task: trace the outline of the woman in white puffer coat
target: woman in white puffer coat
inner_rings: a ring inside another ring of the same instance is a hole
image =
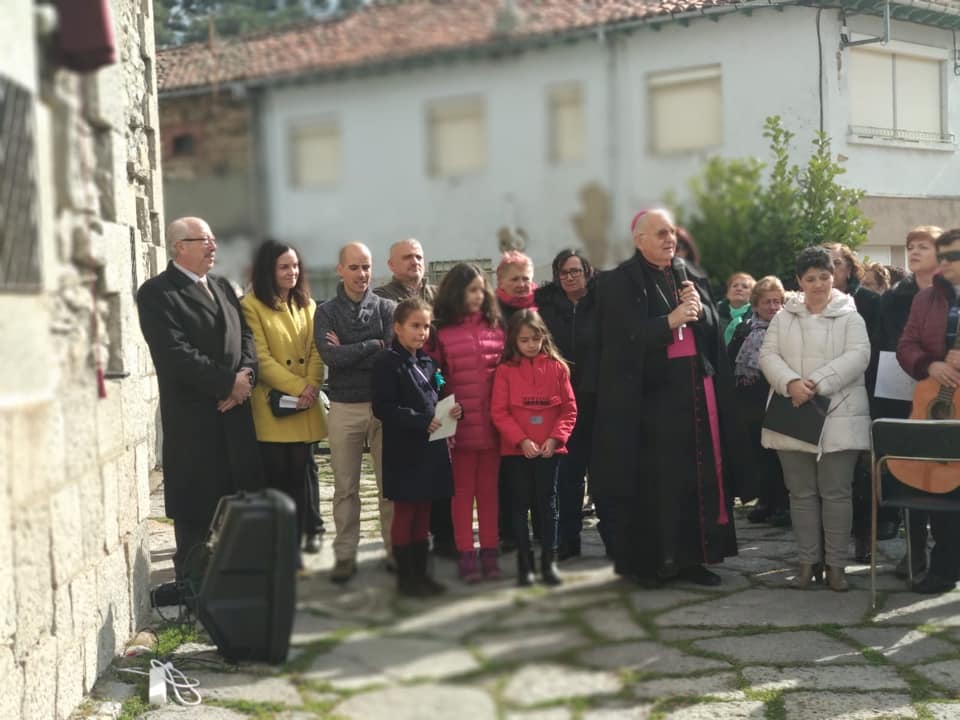
[[[777,450],[790,496],[791,516],[799,547],[800,568],[795,585],[805,589],[812,579],[822,583],[821,558],[825,556],[829,586],[837,592],[849,589],[843,573],[848,556],[852,517],[851,488],[858,453],[869,448],[870,415],[864,377],[870,356],[870,345],[865,324],[850,296],[833,289],[833,267],[830,253],[820,247],[808,247],[799,254],[795,268],[802,293],[792,298],[772,320],[760,352],[759,365],[773,392],[789,397],[797,407],[819,394],[831,400],[819,445],[813,445],[767,429],[762,430],[762,446]]]

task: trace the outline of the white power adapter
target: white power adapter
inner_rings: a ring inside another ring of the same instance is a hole
[[[157,665],[150,668],[149,674],[148,691],[149,703],[152,705],[165,705],[167,702],[167,693],[165,672],[162,666]]]

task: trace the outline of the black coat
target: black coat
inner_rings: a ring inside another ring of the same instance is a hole
[[[215,303],[204,290],[170,263],[165,271],[143,283],[136,296],[141,328],[149,347],[157,373],[163,435],[164,488],[167,517],[197,525],[209,523],[221,496],[243,489],[254,490],[265,486],[250,404],[245,403],[221,414],[217,409],[218,402],[230,396],[237,372],[242,368],[258,369],[255,345],[233,289],[226,279],[208,275],[208,286],[216,298]]]
[[[625,497],[642,491],[644,462],[637,451],[637,438],[642,426],[640,416],[645,410],[644,381],[659,376],[667,362],[664,350],[673,338],[666,316],[649,317],[641,254],[637,254],[615,269],[601,274],[594,285],[598,334],[597,420],[594,429],[593,466],[590,479],[598,493]],[[721,440],[728,502],[732,502],[739,474],[752,471],[743,427],[736,419],[732,369],[725,352],[716,308],[710,297],[707,278],[688,265],[687,272],[699,291],[704,311],[703,319],[687,327],[696,331],[698,344],[713,366],[715,388],[721,425]],[[663,447],[661,452],[669,454],[671,447]]]
[[[584,392],[594,391],[595,387],[596,370],[593,366],[597,358],[597,324],[595,310],[595,295],[589,292],[576,304],[569,300],[562,288],[551,282],[542,286],[535,291],[535,301],[541,316],[548,328],[561,354],[571,367],[571,384],[578,397]]]
[[[874,330],[871,339],[871,382],[868,386],[872,418],[908,418],[911,410],[911,402],[884,398],[876,398],[874,394],[877,367],[881,351],[896,352],[898,343],[908,320],[913,301],[919,289],[914,276],[910,275],[881,296],[877,304]]]
[[[383,495],[390,500],[412,502],[450,498],[453,494],[453,482],[449,451],[446,440],[428,441],[427,429],[435,414],[438,390],[435,375],[437,368],[433,360],[421,349],[414,357],[395,340],[391,348],[380,353],[375,360],[373,370],[373,414],[382,421],[382,455]]]

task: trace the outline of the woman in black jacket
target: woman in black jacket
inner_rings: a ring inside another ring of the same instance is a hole
[[[592,299],[588,291],[588,284],[593,275],[593,268],[580,250],[564,249],[555,257],[552,264],[553,280],[535,291],[535,302],[560,352],[571,368],[571,381],[577,401],[578,413],[576,426],[567,443],[568,454],[561,458],[558,471],[559,533],[558,560],[581,555],[582,508],[585,491],[585,476],[589,470],[595,407],[595,368],[589,367],[595,358],[596,332]],[[599,520],[598,530],[607,548],[610,529],[602,498],[593,497]]]

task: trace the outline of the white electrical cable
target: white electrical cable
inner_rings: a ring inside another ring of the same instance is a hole
[[[201,704],[202,699],[197,689],[200,684],[198,680],[186,676],[169,661],[165,663],[155,659],[151,659],[150,668],[161,672],[166,685],[177,703],[186,706],[193,706]],[[137,669],[121,668],[120,672],[149,676],[150,672]]]

